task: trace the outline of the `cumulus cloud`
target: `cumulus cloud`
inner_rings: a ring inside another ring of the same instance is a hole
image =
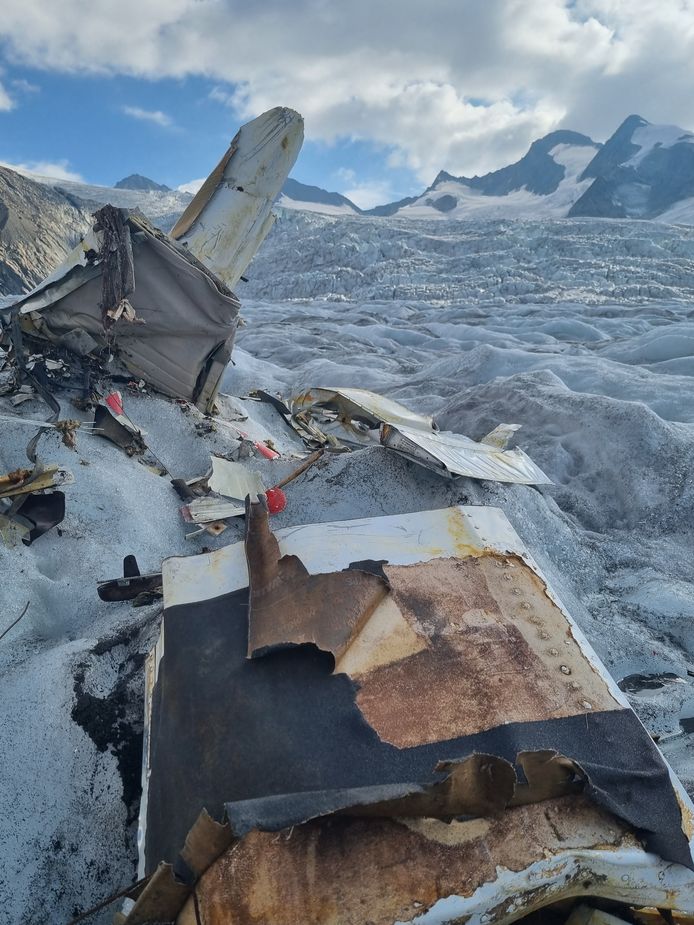
[[[134,106],[125,105],[120,109],[124,114],[135,119],[142,121],[150,122],[164,128],[169,128],[173,126],[173,119],[167,114],[159,110],[147,110]]]
[[[53,179],[81,182],[84,182],[84,178],[77,172],[71,169],[67,160],[60,160],[58,161],[32,161],[20,163],[15,163],[4,161],[0,161],[1,166],[6,167],[24,175],[45,177]]]
[[[395,197],[392,185],[388,180],[361,180],[356,176],[354,171],[347,169],[339,172],[345,173],[343,184],[339,187],[339,191],[361,209],[370,209],[385,202],[392,202]]]
[[[180,192],[196,194],[202,186],[205,181],[205,178],[199,178],[180,185],[176,189]]]
[[[689,0],[463,0],[383,0],[354,0],[348,5],[332,0],[259,0],[251,4],[233,0],[121,0],[117,17],[111,0],[91,0],[89,16],[84,16],[81,0],[4,0],[0,39],[11,61],[46,69],[125,74],[149,78],[201,75],[217,83],[211,98],[232,108],[239,118],[251,117],[276,104],[290,105],[304,113],[308,138],[330,142],[343,138],[366,139],[391,151],[392,162],[412,169],[427,183],[441,167],[455,174],[483,172],[519,157],[534,138],[557,127],[571,127],[603,140],[629,112],[637,112],[652,120],[680,123],[690,128],[690,78],[694,47],[694,7]]]

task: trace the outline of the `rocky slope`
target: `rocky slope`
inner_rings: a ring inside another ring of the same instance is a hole
[[[89,205],[63,192],[46,187],[11,170],[0,167],[0,295],[27,291],[39,282],[61,262],[90,224]]]

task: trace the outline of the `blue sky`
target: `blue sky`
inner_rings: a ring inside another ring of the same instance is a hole
[[[426,0],[175,0],[3,0],[0,21],[0,161],[75,173],[92,182],[109,183],[137,171],[173,187],[205,176],[238,126],[275,105],[291,106],[305,116],[306,142],[293,174],[297,179],[342,192],[364,207],[422,191],[441,168],[455,175],[483,173],[519,159],[533,140],[557,128],[570,128],[603,141],[629,113],[694,129],[691,88],[694,53],[694,0]]]
[[[221,86],[218,81],[195,77],[153,80],[113,75],[73,75],[5,67],[2,82],[16,103],[10,111],[0,112],[0,161],[11,164],[42,165],[59,174],[61,168],[93,184],[110,185],[131,173],[140,173],[174,188],[207,175],[244,119],[220,98],[233,94],[233,85]],[[385,199],[375,196],[379,202],[420,192],[423,187],[412,170],[405,168],[389,169],[389,187],[381,183],[383,164],[389,150],[379,145],[346,137],[331,142],[306,140],[292,173],[297,180],[332,190],[351,190],[354,177],[377,194],[382,188]]]

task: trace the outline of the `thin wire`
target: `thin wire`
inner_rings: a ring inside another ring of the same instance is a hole
[[[26,613],[30,605],[30,601],[27,601],[26,605],[20,614],[0,635],[0,640],[6,636],[14,626],[16,626]]]

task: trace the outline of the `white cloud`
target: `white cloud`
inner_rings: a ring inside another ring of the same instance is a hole
[[[11,82],[13,88],[20,93],[29,94],[34,94],[40,92],[41,88],[40,86],[29,81],[24,78],[14,78]]]
[[[78,173],[70,168],[68,160],[60,160],[58,161],[32,161],[21,163],[15,163],[4,161],[0,161],[1,166],[6,167],[24,175],[46,177],[61,180],[80,182],[84,182],[84,178]]]
[[[304,113],[308,138],[330,142],[342,137],[365,139],[392,151],[393,161],[415,170],[422,181],[430,181],[440,167],[457,174],[485,171],[519,157],[534,138],[558,126],[571,127],[603,140],[629,112],[691,128],[691,62],[694,58],[694,5],[688,0],[484,0],[380,0],[354,0],[348,5],[332,0],[258,0],[250,5],[239,0],[121,0],[116,16],[112,0],[92,0],[88,17],[80,0],[3,0],[0,41],[12,61],[46,69],[123,74],[149,78],[200,75],[218,83],[210,98],[231,107],[239,117],[248,117],[277,104],[290,105]],[[159,112],[150,120],[162,125],[169,117]]]
[[[120,109],[124,114],[135,119],[142,121],[150,122],[164,128],[169,128],[173,126],[173,119],[167,114],[159,110],[146,110],[139,107],[125,105]]]
[[[387,181],[372,181],[358,182],[353,178],[354,185],[340,192],[362,209],[369,209],[378,205],[393,201],[395,197],[391,184]]]
[[[340,181],[344,183],[354,183],[356,180],[356,172],[350,168],[340,167],[335,172],[334,176]]]
[[[185,192],[193,194],[197,193],[205,181],[206,178],[199,178],[180,185],[176,189],[180,192]]]
[[[1,82],[0,85],[0,112],[6,112],[12,110],[15,105],[14,101]]]
[[[235,102],[234,94],[227,91],[218,86],[214,86],[210,91],[208,95],[209,99],[227,106],[233,107]]]

